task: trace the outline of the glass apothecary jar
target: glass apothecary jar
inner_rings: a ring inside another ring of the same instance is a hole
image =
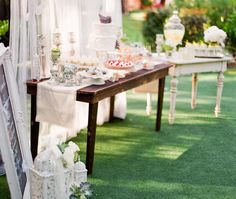
[[[173,15],[167,20],[167,22],[164,27],[164,34],[167,46],[168,45],[169,45],[174,48],[175,51],[177,45],[181,43],[185,33],[185,28],[183,24],[181,24],[181,21],[179,17],[178,16],[178,11],[174,10],[176,11],[173,11]]]

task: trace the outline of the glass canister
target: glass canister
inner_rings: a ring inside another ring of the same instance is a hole
[[[167,44],[173,47],[175,51],[177,45],[181,43],[185,33],[185,28],[183,24],[181,24],[181,21],[179,17],[178,16],[178,11],[174,10],[176,11],[173,11],[173,15],[167,20],[167,22],[164,27],[164,33],[165,39]]]

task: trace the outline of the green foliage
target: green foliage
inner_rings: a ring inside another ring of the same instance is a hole
[[[73,185],[71,186],[70,190],[72,194],[70,195],[70,199],[86,199],[91,197],[92,195],[91,184],[87,182],[83,182],[79,185],[81,186]]]
[[[66,142],[62,143],[58,145],[57,145],[61,152],[62,153],[64,153],[66,148],[68,147],[68,143],[64,143]]]
[[[202,8],[202,3],[203,5],[204,0],[174,0],[173,3],[175,8]]]
[[[208,16],[210,25],[215,25],[219,27],[224,29],[225,20],[227,20],[228,16],[232,14],[236,9],[236,1],[234,0],[211,0],[207,1],[205,0],[205,5],[208,10],[207,15]]]
[[[152,50],[155,49],[155,40],[156,34],[163,34],[163,30],[166,19],[170,16],[170,9],[158,9],[157,12],[153,12],[153,11],[147,13],[146,19],[143,25],[143,34],[145,43],[146,43],[151,46]]]
[[[166,19],[170,17],[171,9],[160,9],[156,12],[151,12],[147,13],[146,21],[144,22],[143,29],[143,33],[144,39],[147,44],[151,45],[153,51],[155,48],[155,35],[159,33],[163,33],[163,30]],[[185,35],[183,40],[185,44],[186,41],[194,42],[192,41],[199,41],[203,39],[204,25],[205,22],[206,24],[206,20],[203,16],[199,15],[186,15],[182,17],[181,18],[182,22],[185,27]]]
[[[161,47],[164,52],[172,51],[173,50],[173,46],[172,48],[171,46],[164,43],[164,45],[163,43]]]
[[[225,30],[228,36],[228,41],[226,44],[232,51],[236,46],[236,45],[235,23],[233,23],[235,16],[233,16],[236,10],[236,1],[234,0],[175,0],[174,2],[174,6],[178,9],[186,8],[203,9],[207,9],[207,11],[205,15],[206,17],[206,23],[210,26],[215,25],[224,30]]]
[[[236,13],[232,13],[228,18],[225,24],[224,28],[228,35],[228,42],[229,48],[228,46],[229,50],[230,50],[235,52],[236,50]]]
[[[147,6],[151,6],[152,5],[152,1],[150,0],[141,0],[142,5]]]
[[[80,199],[81,193],[81,188],[75,185],[72,185],[70,189],[71,193],[72,191],[72,196],[70,196],[70,199],[73,199],[71,198],[76,199]]]
[[[8,20],[0,20],[0,39],[4,36],[6,36],[4,35],[8,32],[9,24]]]
[[[124,34],[125,34],[123,38],[122,37],[122,42],[135,42],[140,41],[138,42],[143,42],[143,36],[141,32],[142,27],[143,25],[143,21],[139,20],[135,20],[132,16],[133,16],[133,13],[132,13],[128,15],[123,15],[123,26]]]
[[[182,23],[185,27],[185,33],[183,41],[183,43],[186,43],[186,41],[193,42],[193,41],[197,41],[198,42],[202,40],[204,35],[203,36],[204,30],[204,23],[206,23],[206,21],[203,16],[193,15],[187,15],[183,17],[181,17],[181,21]]]

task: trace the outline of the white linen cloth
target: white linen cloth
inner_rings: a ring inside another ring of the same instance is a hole
[[[37,94],[37,112],[36,121],[40,121],[39,147],[39,152],[43,146],[44,138],[53,137],[62,141],[62,142],[67,140],[77,135],[80,130],[87,127],[88,123],[88,103],[76,101],[76,90],[83,87],[89,86],[84,84],[80,86],[74,87],[69,87],[55,86],[51,85],[46,82],[38,83]],[[124,92],[116,95],[115,99],[114,116],[121,119],[125,119],[126,115],[127,104],[126,97],[126,93]],[[100,101],[98,105],[97,124],[100,125],[109,120],[110,106],[110,97]]]
[[[51,85],[47,82],[43,82],[38,84],[37,91],[37,112],[36,121],[45,122],[62,126],[66,127],[66,128],[74,130],[76,127],[75,123],[76,115],[76,92],[79,88],[84,87],[87,85],[80,86],[70,87]]]
[[[41,151],[44,140],[44,138],[53,137],[54,139],[58,139],[62,142],[74,137],[83,129],[87,127],[88,123],[88,103],[80,102],[76,101],[76,114],[75,118],[76,124],[76,129],[72,130],[64,127],[62,126],[55,125],[44,122],[40,122],[39,146],[38,152],[39,151]],[[125,119],[127,107],[126,92],[124,92],[115,96],[114,116],[121,119]],[[111,99],[107,98],[99,102],[98,107],[97,122],[98,126],[103,124],[109,120],[109,110],[110,100]]]

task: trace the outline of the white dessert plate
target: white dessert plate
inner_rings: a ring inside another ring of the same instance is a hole
[[[92,73],[89,72],[83,71],[79,73],[82,77],[87,78],[98,79],[102,79],[103,77],[103,75],[95,72],[95,73],[90,72]]]

